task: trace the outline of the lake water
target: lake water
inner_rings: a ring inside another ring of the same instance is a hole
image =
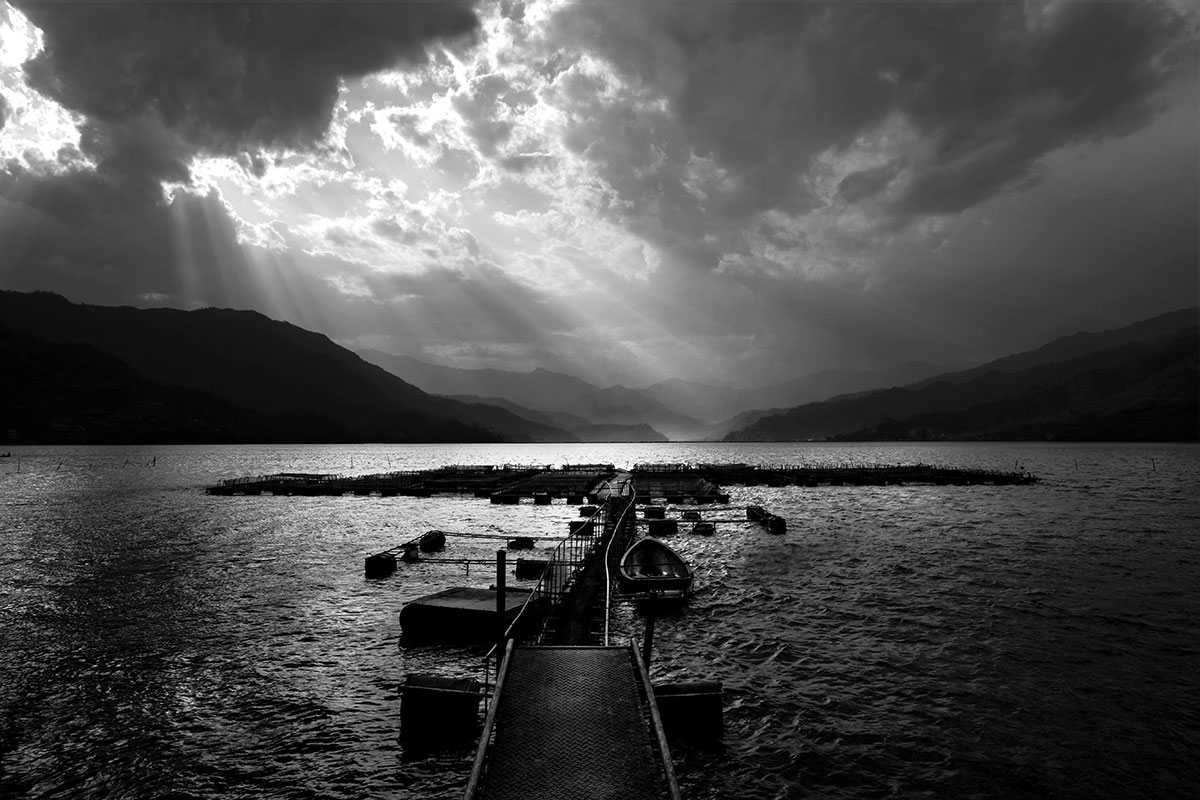
[[[16,448],[0,464],[0,798],[458,798],[466,783],[473,751],[421,756],[400,748],[398,683],[409,671],[483,677],[478,649],[402,646],[397,613],[405,601],[449,585],[488,585],[495,577],[487,568],[426,564],[404,565],[388,580],[365,581],[362,558],[432,528],[468,533],[562,535],[578,510],[570,506],[495,506],[479,499],[209,497],[202,488],[223,478],[283,471],[366,473],[443,465],[686,462],[935,464],[1032,471],[1042,483],[1015,487],[728,487],[732,506],[712,512],[728,519],[752,502],[788,518],[787,536],[775,537],[745,523],[719,522],[714,538],[677,535],[672,542],[696,567],[696,593],[683,612],[658,619],[652,678],[723,681],[726,736],[719,749],[674,748],[685,798],[1192,798],[1200,792],[1200,449],[1194,446],[1009,444],[861,445],[572,445]],[[483,558],[495,553],[494,539],[452,538],[445,555]],[[616,617],[618,639],[639,639],[643,621],[627,608]]]

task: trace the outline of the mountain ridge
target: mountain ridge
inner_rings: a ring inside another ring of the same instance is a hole
[[[1200,373],[1194,353],[1200,334],[1197,309],[1183,309],[1116,329],[1094,333],[1083,332],[1055,340],[1035,350],[998,359],[978,367],[905,386],[795,407],[757,420],[724,436],[725,441],[787,441],[821,439],[869,440],[907,438],[1078,438],[1090,430],[1099,438],[1122,437],[1195,441],[1198,436]],[[1171,424],[1160,424],[1147,409],[1159,408]],[[1125,421],[1099,424],[1105,413]],[[1079,387],[1089,387],[1099,395],[1091,398]],[[1114,382],[1112,375],[1122,376],[1130,385]],[[1044,398],[1057,397],[1057,403],[1046,407]],[[1141,420],[1141,429],[1130,423],[1135,417]]]
[[[79,305],[51,293],[21,293],[4,291],[0,293],[0,320],[13,333],[51,344],[83,344],[114,357],[151,384],[205,392],[256,415],[333,420],[335,427],[314,424],[313,435],[351,441],[531,441],[547,439],[546,431],[502,409],[482,410],[431,396],[332,342],[324,335],[270,319],[256,312],[225,309],[176,310]],[[304,429],[290,426],[289,439]]]

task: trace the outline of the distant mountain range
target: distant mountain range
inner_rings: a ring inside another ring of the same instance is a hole
[[[537,415],[577,434],[584,425],[647,425],[672,440],[699,440],[719,438],[735,428],[731,421],[748,413],[762,415],[761,409],[780,409],[843,394],[911,382],[946,371],[944,367],[914,362],[889,371],[875,372],[846,370],[817,372],[782,383],[756,387],[715,386],[673,378],[638,389],[621,386],[600,387],[573,376],[541,369],[525,372],[490,369],[462,369],[430,364],[408,356],[396,356],[373,350],[361,350],[359,356],[432,394],[466,400],[508,404],[511,411],[531,419]]]
[[[555,427],[526,420],[503,408],[433,397],[319,335],[251,312],[215,309],[188,311],[78,305],[52,294],[0,292],[0,375],[6,388],[0,400],[0,434],[10,441],[67,442],[300,442],[521,441],[573,441],[577,438]]]
[[[726,441],[786,441],[820,439],[889,440],[924,439],[1020,439],[1197,441],[1200,431],[1200,310],[1193,308],[1167,314],[1119,329],[1064,337],[1035,350],[905,386],[800,406],[761,418],[724,436]]]
[[[826,371],[767,387],[720,387],[674,379],[637,389],[620,386],[599,387],[573,376],[547,371],[461,370],[371,351],[356,355],[321,335],[250,312],[216,309],[189,311],[81,306],[49,293],[0,293],[0,437],[17,443],[249,442],[584,441],[906,439],[1006,439],[1197,440],[1200,423],[1200,309],[1186,309],[1111,331],[1077,334],[979,366],[947,372],[927,364],[908,364],[889,372]]]

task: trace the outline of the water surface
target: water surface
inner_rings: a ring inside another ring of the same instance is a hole
[[[754,502],[788,518],[788,535],[776,538],[746,523],[720,522],[714,538],[676,536],[672,543],[697,567],[696,594],[683,613],[658,620],[653,679],[722,680],[726,690],[726,737],[720,750],[675,749],[686,798],[1059,797],[1194,797],[1199,787],[1193,754],[1200,751],[1200,498],[1200,451],[1195,446],[942,444],[932,445],[572,445],[16,448],[0,465],[0,791],[4,798],[458,798],[470,771],[471,751],[423,757],[400,748],[397,684],[408,671],[483,676],[479,650],[401,645],[397,613],[405,601],[449,585],[489,585],[495,578],[487,569],[407,564],[386,581],[365,581],[361,559],[431,528],[498,535],[562,535],[576,507],[494,506],[478,499],[208,497],[201,488],[222,478],[282,471],[361,473],[457,464],[740,462],[771,464],[923,463],[1032,471],[1044,480],[1026,487],[730,487],[732,507],[712,512],[729,519]],[[454,538],[446,555],[494,556],[496,540]],[[642,618],[623,608],[615,621],[619,640],[640,637]]]

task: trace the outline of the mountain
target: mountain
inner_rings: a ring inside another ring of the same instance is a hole
[[[642,424],[650,426],[673,440],[688,440],[702,438],[709,427],[692,418],[674,411],[657,401],[636,390],[621,386],[602,388],[576,397],[571,404],[570,411],[600,425]]]
[[[784,413],[787,409],[777,408],[759,409],[743,412],[721,423],[714,425],[709,432],[710,440],[719,441],[733,433],[749,426],[765,418]]]
[[[892,440],[917,438],[1102,441],[1196,441],[1200,432],[1200,382],[1195,365],[1200,361],[1200,346],[1197,339],[1180,338],[1165,342],[1160,349],[1127,359],[1117,359],[1109,366],[1083,370],[1060,382],[1042,383],[1010,397],[956,411],[925,412],[903,420],[893,420],[837,438],[844,440]]]
[[[754,404],[749,408],[790,407],[830,399],[840,396],[860,393],[904,385],[944,373],[948,368],[924,362],[909,362],[890,369],[874,370],[824,370],[807,374],[792,380],[759,388],[753,392]]]
[[[91,346],[79,343],[51,343],[0,328],[0,382],[7,388],[0,396],[0,435],[22,441],[51,443],[110,444],[257,442],[282,440],[276,435],[285,425],[201,391],[166,387],[146,380],[121,360]],[[309,420],[304,421],[310,430],[321,422],[332,425],[332,420]]]
[[[1200,325],[1200,308],[1184,308],[1119,328],[1096,332],[1080,332],[1060,338],[1032,351],[1010,355],[974,368],[938,375],[930,380],[957,383],[965,382],[987,372],[997,370],[1010,373],[1026,369],[1065,361],[1133,344],[1161,341],[1187,335]],[[927,380],[916,383],[913,389],[932,382]]]
[[[120,363],[123,375],[140,377],[142,393],[162,389],[191,391],[193,400],[200,397],[221,400],[227,418],[244,420],[239,430],[252,431],[252,421],[261,421],[264,441],[526,441],[563,440],[563,432],[532,424],[504,409],[474,406],[433,397],[317,334],[254,312],[217,309],[190,311],[78,305],[51,293],[0,292],[0,319],[11,334],[49,346],[53,364],[66,364],[55,345],[84,345]],[[69,380],[67,372],[59,370],[57,380]]]
[[[484,404],[505,409],[517,416],[536,424],[555,428],[568,432],[576,428],[592,424],[585,418],[564,412],[544,411],[533,410],[519,405],[503,398],[491,397],[480,397],[468,395],[445,396],[453,400],[471,405]],[[563,441],[575,441],[569,438]]]
[[[597,390],[599,387],[572,376],[539,368],[529,372],[523,372],[489,369],[462,369],[429,364],[411,357],[392,355],[373,350],[364,350],[357,353],[365,360],[378,366],[430,394],[452,396],[465,395],[490,398],[501,398],[525,407],[538,410],[566,410],[571,401],[580,395]]]
[[[502,400],[516,405],[509,409],[528,420],[539,411],[556,426],[570,431],[584,424],[615,425],[648,425],[675,440],[713,439],[735,429],[734,416],[757,409],[789,407],[842,394],[908,383],[945,370],[934,365],[916,362],[881,371],[829,370],[812,373],[786,382],[758,387],[716,386],[673,378],[638,389],[616,386],[601,388],[573,376],[542,369],[524,372],[489,369],[462,369],[429,364],[408,356],[397,356],[365,349],[358,355],[431,394],[503,405]],[[575,422],[556,416],[567,413]]]
[[[731,441],[767,440],[940,438],[955,439],[1010,439],[1082,438],[1152,440],[1197,440],[1200,373],[1198,311],[1192,309],[1161,316],[1122,329],[1064,337],[1036,350],[1007,357],[976,368],[901,387],[796,407],[761,419],[726,436]]]
[[[671,440],[650,426],[643,424],[626,425],[618,424],[596,424],[573,429],[572,433],[579,437],[583,442],[628,442],[632,443],[651,442],[666,442]]]
[[[637,390],[674,411],[714,425],[722,421],[727,423],[717,426],[717,430],[727,427],[730,418],[756,409],[783,408],[829,399],[835,396],[906,384],[945,372],[945,367],[922,362],[911,362],[886,370],[826,370],[810,373],[785,382],[753,387],[716,386],[673,378]]]
[[[514,413],[531,420],[539,412],[558,426],[574,432],[586,426],[608,426],[587,430],[585,436],[600,436],[607,429],[621,437],[619,441],[655,441],[664,434],[673,439],[693,439],[703,437],[708,427],[692,417],[680,413],[637,390],[621,386],[601,388],[572,376],[543,369],[521,372],[490,369],[461,369],[428,364],[407,356],[396,356],[368,350],[359,352],[362,357],[433,394],[460,399],[485,398],[490,402],[507,401]],[[628,426],[635,426],[632,432],[622,430]],[[654,438],[628,439],[629,436]]]

